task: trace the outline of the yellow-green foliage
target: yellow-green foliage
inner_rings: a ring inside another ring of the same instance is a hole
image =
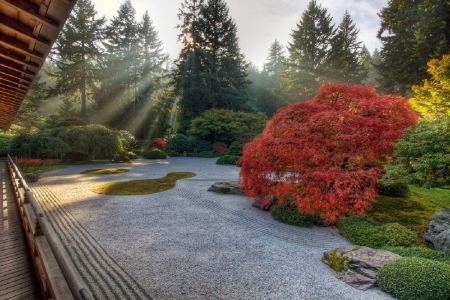
[[[382,290],[391,294],[398,299],[404,299],[413,300],[417,299],[430,300],[434,299],[439,300],[450,299],[450,265],[445,263],[422,258],[412,257],[405,257],[388,263],[384,265],[378,270],[377,279],[377,283]]]
[[[168,174],[163,178],[142,180],[138,180],[118,182],[104,184],[94,187],[92,191],[99,194],[116,195],[141,195],[157,193],[165,191],[175,187],[176,181],[180,179],[188,178],[196,176],[196,174],[191,172],[173,172]]]
[[[81,174],[96,174],[94,175],[101,174],[118,174],[128,172],[130,171],[127,169],[116,169],[112,168],[110,169],[92,169],[81,172]]]
[[[327,261],[329,266],[334,270],[339,273],[340,272],[345,272],[347,271],[349,267],[346,263],[348,261],[348,257],[345,254],[349,252],[358,250],[362,247],[360,246],[354,248],[353,249],[342,254],[342,256],[337,257],[336,254],[339,249],[340,248],[336,248],[331,251],[331,256],[330,258],[322,257],[322,261]]]

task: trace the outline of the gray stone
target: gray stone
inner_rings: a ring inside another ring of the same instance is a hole
[[[347,246],[325,252],[323,255],[322,261],[328,265],[330,265],[332,260],[335,259],[343,258],[342,270],[333,270],[336,277],[351,286],[360,290],[366,290],[375,286],[376,284],[376,277],[378,269],[383,265],[391,261],[401,258],[401,256],[385,250],[368,248],[364,246],[360,247],[350,246]]]
[[[254,207],[263,211],[269,211],[271,207],[275,204],[275,199],[273,195],[269,195],[266,200],[267,201],[262,201],[261,198],[258,198],[258,200],[253,202],[252,205],[252,207]]]
[[[437,251],[441,251],[450,254],[450,209],[446,209],[435,213],[429,225],[429,228],[427,232],[423,237],[426,242],[428,247]]]
[[[23,177],[27,184],[28,183],[33,183],[38,182],[39,176],[36,174],[30,173],[26,173],[28,174],[24,174]]]
[[[224,194],[245,195],[243,190],[239,188],[238,182],[234,181],[230,182],[217,182],[212,185],[207,191],[211,191]]]

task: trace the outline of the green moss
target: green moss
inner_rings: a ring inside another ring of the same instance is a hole
[[[91,170],[86,170],[80,173],[83,174],[96,174],[94,175],[101,174],[118,174],[128,172],[130,171],[127,169],[89,169]]]
[[[116,195],[141,195],[157,193],[165,191],[175,187],[176,181],[180,179],[188,178],[196,176],[196,174],[191,172],[173,172],[168,174],[163,178],[143,180],[139,180],[116,182],[104,184],[94,187],[92,191],[99,194]]]
[[[277,203],[270,208],[270,212],[274,219],[282,223],[286,223],[292,225],[302,227],[306,227],[314,225],[323,225],[323,221],[320,217],[316,216],[312,216],[308,214],[303,214],[298,211],[292,199],[286,199],[281,203]]]
[[[446,263],[450,265],[450,254],[444,253],[446,252],[436,251],[426,247],[421,246],[417,247],[401,247],[385,246],[381,248],[383,249],[395,253],[403,257],[416,257],[429,259]]]
[[[228,194],[231,190],[231,187],[227,185],[223,185],[225,186],[222,186],[219,188],[220,192],[224,194]]]
[[[416,187],[411,185],[410,190],[418,196],[423,198],[440,206],[450,209],[450,187],[440,188],[431,188],[429,189]]]
[[[336,256],[336,254],[339,249],[340,248],[335,248],[330,252],[331,256],[330,258],[322,257],[322,261],[327,261],[329,266],[334,270],[339,273],[340,272],[344,272],[348,271],[349,267],[347,263],[346,263],[348,260],[348,256],[344,254],[352,251],[356,251],[360,249],[361,247],[362,246],[358,246],[346,252],[344,252],[340,257]]]

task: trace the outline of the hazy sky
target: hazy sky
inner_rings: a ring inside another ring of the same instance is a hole
[[[269,47],[276,39],[284,45],[292,41],[291,34],[292,30],[297,28],[296,24],[300,21],[302,13],[306,8],[310,0],[227,0],[231,16],[237,24],[239,41],[241,52],[245,54],[246,62],[252,62],[261,68],[266,61]],[[317,0],[323,7],[327,8],[336,26],[342,21],[342,16],[347,8],[358,29],[360,29],[359,38],[368,48],[372,53],[375,48],[380,48],[380,41],[375,37],[380,26],[380,20],[377,14],[382,8],[387,6],[388,0]],[[177,16],[183,0],[131,0],[137,12],[137,17],[140,21],[143,13],[147,10],[159,35],[159,39],[163,42],[164,52],[168,52],[173,60],[177,58],[182,45],[176,40],[180,30],[175,29],[176,25],[180,23]],[[99,17],[104,15],[109,19],[116,14],[123,0],[92,0],[98,13]]]

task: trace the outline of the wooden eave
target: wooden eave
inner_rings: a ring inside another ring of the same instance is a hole
[[[42,66],[60,32],[71,12],[77,0],[0,0],[0,129],[8,130],[17,114],[23,101],[29,90],[31,85]]]

